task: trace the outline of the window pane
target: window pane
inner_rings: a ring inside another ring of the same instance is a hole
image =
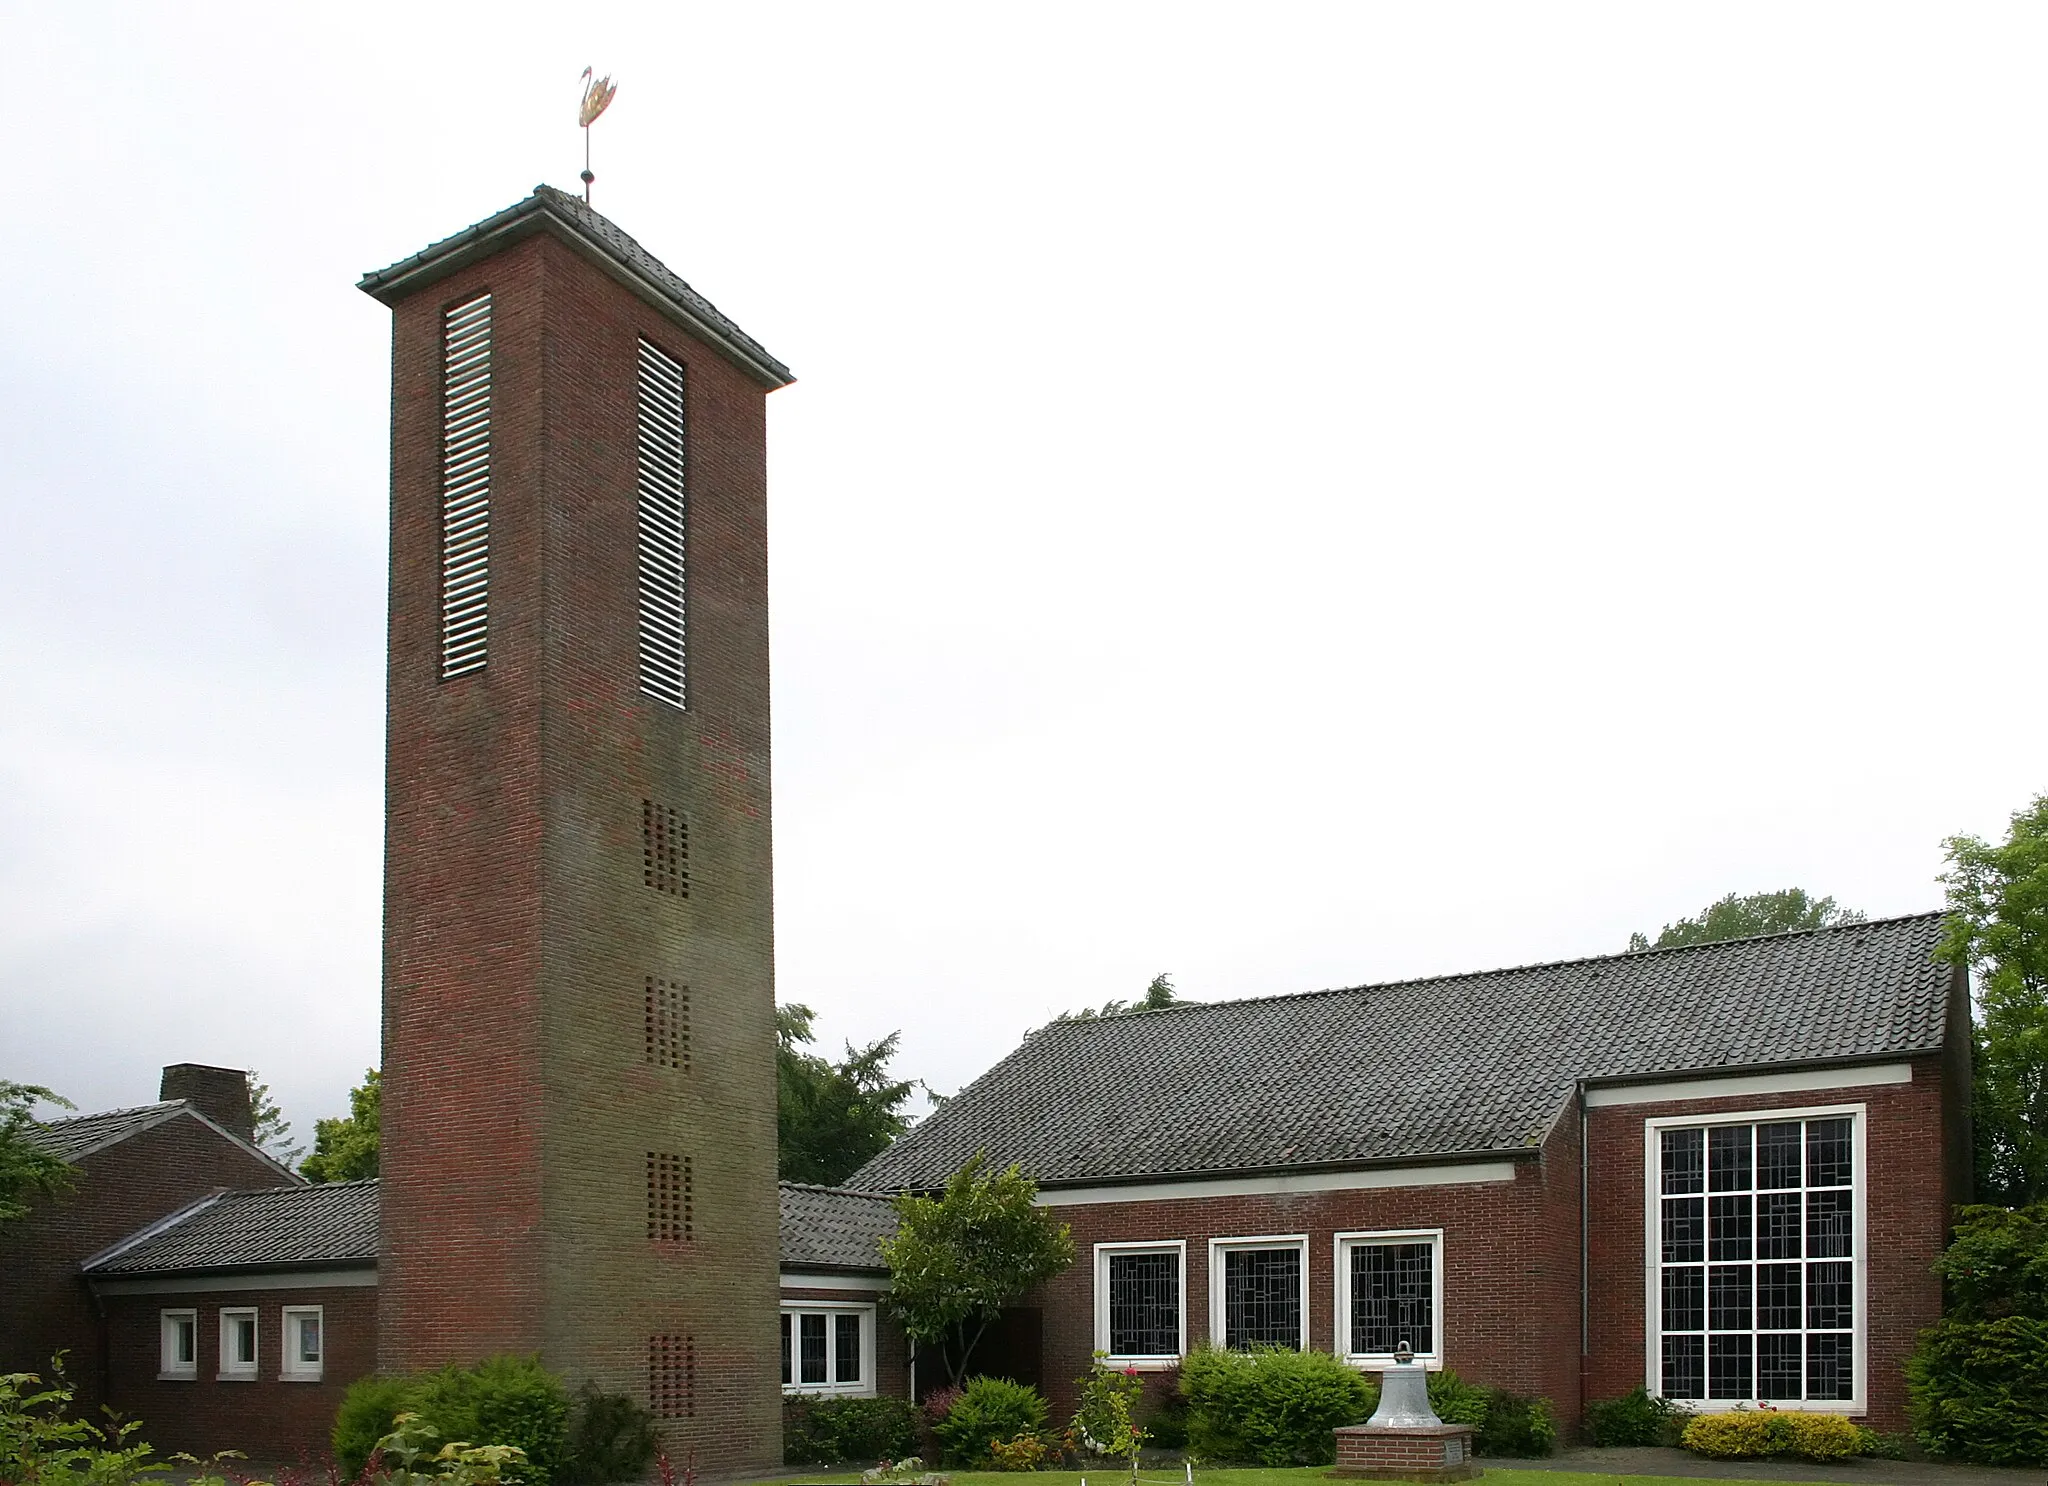
[[[1351,1290],[1350,1351],[1354,1354],[1391,1355],[1404,1339],[1416,1353],[1434,1353],[1433,1302],[1433,1243],[1363,1244],[1352,1247],[1350,1269]]]
[[[860,1383],[862,1375],[861,1316],[856,1313],[840,1312],[834,1316],[835,1337],[833,1382],[841,1384]]]
[[[318,1364],[321,1360],[321,1316],[304,1315],[296,1318],[297,1328],[297,1357],[301,1363]]]
[[[1709,1164],[1709,1186],[1712,1191],[1745,1191],[1751,1188],[1751,1126],[1716,1126],[1708,1130]]]
[[[1709,1241],[1708,1258],[1714,1260],[1745,1260],[1751,1258],[1752,1198],[1747,1195],[1735,1196],[1715,1196],[1708,1199],[1709,1217]]]
[[[1709,1271],[1708,1292],[1708,1326],[1713,1331],[1747,1331],[1752,1328],[1751,1285],[1751,1268],[1746,1265],[1734,1266],[1715,1266]]]
[[[1708,1397],[1718,1400],[1730,1399],[1739,1400],[1754,1397],[1752,1390],[1752,1336],[1743,1333],[1708,1337]]]
[[[789,1386],[793,1383],[792,1366],[792,1316],[785,1311],[781,1316],[781,1375],[783,1386]]]
[[[1796,1334],[1786,1335],[1760,1335],[1757,1340],[1757,1374],[1758,1398],[1768,1400],[1794,1400],[1802,1397],[1802,1366],[1803,1338]]]
[[[1849,1334],[1812,1335],[1807,1338],[1807,1398],[1811,1400],[1846,1400],[1853,1397],[1853,1339]]]
[[[1807,1252],[1809,1257],[1850,1257],[1852,1238],[1853,1195],[1850,1191],[1813,1192],[1807,1196]]]
[[[174,1356],[177,1363],[190,1366],[196,1363],[196,1318],[178,1318],[174,1325]]]
[[[256,1355],[256,1318],[244,1315],[231,1318],[230,1325],[231,1356],[234,1362],[244,1365],[254,1363]]]
[[[1758,1330],[1797,1330],[1804,1324],[1801,1285],[1801,1267],[1797,1264],[1767,1264],[1758,1266],[1756,1285]]]
[[[823,1384],[827,1382],[826,1316],[822,1313],[799,1313],[798,1320],[800,1382],[804,1384]]]
[[[1704,1361],[1706,1338],[1697,1335],[1664,1337],[1662,1347],[1662,1396],[1675,1399],[1701,1399],[1704,1395]]]
[[[1848,1118],[1808,1121],[1806,1126],[1807,1148],[1807,1185],[1811,1187],[1849,1186],[1851,1182],[1852,1148],[1850,1134],[1851,1122]]]
[[[1662,1191],[1667,1194],[1699,1193],[1704,1187],[1704,1130],[1666,1130],[1662,1136]]]
[[[1756,1126],[1757,1187],[1764,1190],[1797,1188],[1802,1185],[1802,1125],[1795,1122]]]
[[[1300,1302],[1301,1252],[1296,1248],[1278,1249],[1232,1249],[1224,1251],[1224,1297],[1225,1347],[1236,1349],[1265,1344],[1300,1349]]]
[[[1179,1327],[1180,1287],[1179,1256],[1177,1252],[1113,1253],[1108,1257],[1109,1352],[1124,1357],[1176,1356],[1181,1350]]]
[[[1763,1259],[1796,1259],[1801,1257],[1801,1228],[1802,1198],[1798,1192],[1765,1194],[1758,1198],[1758,1258]]]
[[[1852,1266],[1846,1262],[1808,1264],[1807,1327],[1816,1330],[1846,1329],[1853,1326],[1853,1295]]]
[[[1662,1258],[1667,1263],[1701,1262],[1705,1257],[1705,1199],[1698,1197],[1664,1199],[1662,1217]]]
[[[1662,1275],[1662,1327],[1667,1332],[1703,1330],[1705,1325],[1705,1273],[1700,1267],[1667,1268]]]

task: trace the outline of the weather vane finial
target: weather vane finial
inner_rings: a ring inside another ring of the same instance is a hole
[[[586,157],[584,169],[581,174],[586,204],[590,203],[590,189],[595,177],[590,166],[589,130],[591,125],[608,107],[617,88],[609,76],[595,77],[593,68],[585,67],[581,79],[585,86],[578,113],[579,123],[585,134]]]

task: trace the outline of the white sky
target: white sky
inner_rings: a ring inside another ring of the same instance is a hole
[[[306,1136],[376,1057],[388,316],[353,280],[581,168],[573,110],[586,61],[621,80],[596,140],[597,203],[798,371],[770,403],[779,995],[815,1005],[828,1043],[904,1029],[901,1072],[956,1088],[1057,1010],[1134,994],[1160,969],[1203,1000],[1606,952],[1724,893],[1800,885],[1879,915],[1938,907],[1941,837],[1993,833],[2048,780],[2042,606],[2048,12],[2036,5],[717,6],[321,8],[0,3],[0,157],[12,182],[0,238],[0,1076],[51,1084],[86,1108],[147,1101],[167,1060],[261,1068]]]

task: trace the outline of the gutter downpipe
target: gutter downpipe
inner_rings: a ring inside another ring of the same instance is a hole
[[[88,1272],[80,1276],[87,1290],[94,1314],[97,1346],[96,1366],[99,1401],[104,1406],[111,1407],[111,1347],[108,1318],[104,1298]]]
[[[1586,1079],[1580,1078],[1576,1085],[1579,1119],[1579,1235],[1580,1253],[1579,1278],[1581,1321],[1581,1361],[1580,1366],[1582,1403],[1585,1389],[1585,1374],[1589,1349],[1589,1261],[1587,1248],[1589,1232],[1588,1155],[1588,1109],[1586,1101]]]

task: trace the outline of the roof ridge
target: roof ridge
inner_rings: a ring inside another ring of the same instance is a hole
[[[1058,1018],[1031,1030],[1029,1036],[1041,1035],[1054,1027],[1077,1026],[1196,1011],[1210,1008],[1300,1001],[1315,997],[1409,988],[1451,981],[1482,979],[1525,972],[1566,968],[1600,962],[1631,960],[1723,949],[1731,945],[1768,941],[1777,942],[1827,934],[1861,931],[1947,916],[1944,909],[1711,941],[1501,966],[1485,970],[1454,972],[1274,994],[1244,996],[1207,1001],[1189,1001],[1162,1007],[1136,1008],[1095,1016]]]
[[[892,1195],[853,1187],[800,1182],[778,1179],[778,1187],[840,1195],[847,1195],[888,1202],[893,1200]]]
[[[171,1106],[189,1104],[187,1099],[153,1101],[140,1105],[68,1115],[35,1122],[46,1128],[53,1128],[93,1120],[128,1116],[163,1109]]]

